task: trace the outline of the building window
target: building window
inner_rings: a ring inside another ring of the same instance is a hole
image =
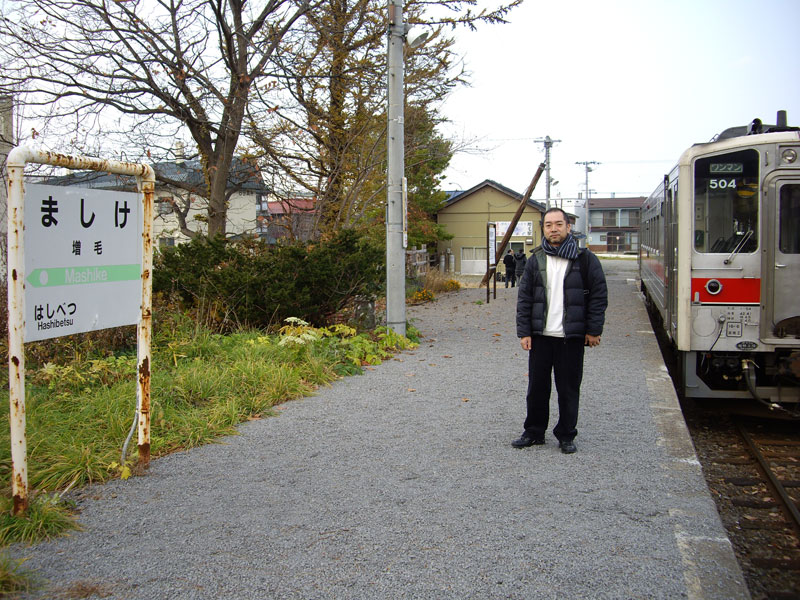
[[[602,226],[617,226],[617,218],[618,210],[603,210],[602,213]]]
[[[175,238],[171,237],[162,237],[160,238],[159,239],[159,247],[174,247],[175,245]]]
[[[462,260],[487,260],[487,248],[483,247],[462,247]]]

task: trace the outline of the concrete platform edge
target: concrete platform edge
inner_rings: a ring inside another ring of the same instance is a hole
[[[675,536],[684,566],[684,577],[690,600],[731,599],[751,599],[750,594],[730,541],[725,532],[709,490],[704,484],[708,514],[704,518],[717,523],[721,536],[703,536],[692,533],[692,524],[697,517],[679,509],[673,510],[671,514],[676,519]],[[650,334],[653,342],[648,344],[645,363],[652,366],[648,370],[647,383],[653,416],[658,432],[658,443],[664,447],[671,459],[669,468],[684,471],[693,471],[705,483],[704,476],[682,413],[678,398],[654,334]]]

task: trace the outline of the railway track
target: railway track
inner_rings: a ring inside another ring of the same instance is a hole
[[[679,394],[685,420],[693,441],[706,481],[745,577],[753,600],[800,600],[800,528],[795,517],[800,499],[800,418],[789,419],[789,412],[771,413],[772,418],[767,418],[765,408],[751,400],[702,400],[683,397]],[[673,380],[678,376],[675,355],[659,323],[657,311],[649,311],[652,324],[665,361]]]
[[[800,439],[797,422],[762,419],[731,414],[699,402],[695,403],[684,402],[684,413],[707,481],[738,558],[754,600],[782,600],[800,598],[800,452]]]

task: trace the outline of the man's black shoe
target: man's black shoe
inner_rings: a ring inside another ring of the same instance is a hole
[[[559,446],[562,452],[563,453],[568,454],[575,453],[577,449],[573,441],[560,441]]]
[[[512,441],[511,445],[516,448],[521,448],[528,447],[532,445],[541,445],[545,443],[545,440],[542,438],[534,438],[527,433],[523,433],[519,439]]]

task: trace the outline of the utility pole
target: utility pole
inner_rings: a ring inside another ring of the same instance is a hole
[[[550,150],[554,143],[561,142],[561,140],[552,140],[549,135],[544,138],[539,138],[533,141],[539,143],[543,143],[545,150],[545,162],[546,168],[545,172],[546,184],[546,209],[551,208],[550,199],[551,182],[550,169]]]
[[[387,84],[387,113],[388,117],[387,138],[387,197],[386,220],[386,318],[388,327],[398,334],[406,335],[405,277],[406,271],[407,215],[404,167],[404,43],[413,49],[425,42],[429,36],[428,31],[409,37],[409,26],[403,22],[403,0],[388,0],[387,63],[388,67]]]
[[[402,0],[388,0],[388,10],[389,16],[387,54],[388,66],[388,101],[387,162],[386,256],[386,314],[387,326],[400,335],[406,335],[405,278],[404,217],[403,179],[404,175],[404,78],[403,47],[406,32],[402,12]]]
[[[584,204],[583,217],[585,221],[585,232],[587,236],[587,247],[589,242],[588,238],[591,228],[588,217],[589,213],[589,202],[590,190],[588,181],[589,173],[593,170],[590,165],[598,165],[602,163],[595,161],[576,161],[576,164],[585,166],[585,186],[586,194]]]

